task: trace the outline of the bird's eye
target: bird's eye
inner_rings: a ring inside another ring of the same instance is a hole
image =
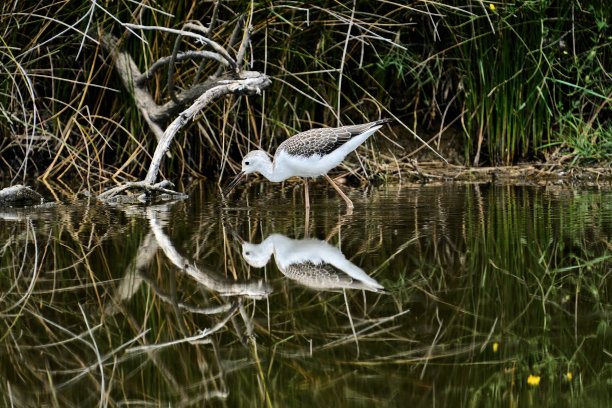
[[[250,256],[250,251],[246,251],[245,254],[245,256]]]
[[[249,164],[250,166],[250,162],[249,161],[245,161],[244,164],[248,166]]]

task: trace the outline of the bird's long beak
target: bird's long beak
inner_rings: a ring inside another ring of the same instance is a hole
[[[223,194],[226,195],[230,193],[242,180],[244,178],[245,174],[244,172],[240,172],[233,178],[231,182],[227,185],[223,191]]]

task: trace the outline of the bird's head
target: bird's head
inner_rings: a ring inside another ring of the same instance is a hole
[[[250,152],[243,158],[242,163],[242,173],[246,175],[251,173],[258,172],[270,165],[271,161],[266,152],[262,150],[255,150]]]
[[[273,247],[268,245],[260,244],[254,244],[246,242],[242,244],[242,255],[245,261],[250,265],[256,268],[261,268],[267,264],[272,254]]]
[[[266,170],[270,171],[272,164],[266,152],[262,150],[255,150],[248,153],[243,159],[241,165],[241,172],[237,174],[224,190],[224,194],[227,194],[233,190],[247,174],[257,172],[261,172]]]

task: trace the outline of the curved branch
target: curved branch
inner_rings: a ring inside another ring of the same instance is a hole
[[[206,44],[210,46],[227,60],[230,66],[234,69],[236,69],[237,63],[221,45],[214,41],[200,34],[194,33],[188,31],[180,30],[157,26],[147,26],[132,24],[124,24],[127,28],[146,30],[156,30],[175,34],[193,38],[202,43]]]
[[[218,85],[211,88],[198,97],[194,103],[177,117],[167,128],[158,144],[154,154],[152,162],[144,182],[151,184],[155,183],[163,157],[168,150],[173,139],[180,129],[190,120],[205,107],[212,102],[220,97],[230,93],[260,94],[263,89],[268,86],[271,82],[267,75],[253,71],[244,71],[240,73],[241,78],[233,80],[220,80]]]
[[[175,62],[181,62],[185,60],[212,59],[229,67],[229,63],[220,54],[209,51],[187,51],[176,54]],[[163,57],[154,62],[149,69],[134,81],[137,86],[142,86],[147,80],[151,79],[156,72],[163,67],[169,64],[172,60],[171,55],[166,57]]]

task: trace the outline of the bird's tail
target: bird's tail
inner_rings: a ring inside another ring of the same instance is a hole
[[[371,123],[372,126],[375,126],[380,125],[386,123],[390,123],[394,122],[394,119],[390,118],[383,118],[381,119],[380,119]]]

